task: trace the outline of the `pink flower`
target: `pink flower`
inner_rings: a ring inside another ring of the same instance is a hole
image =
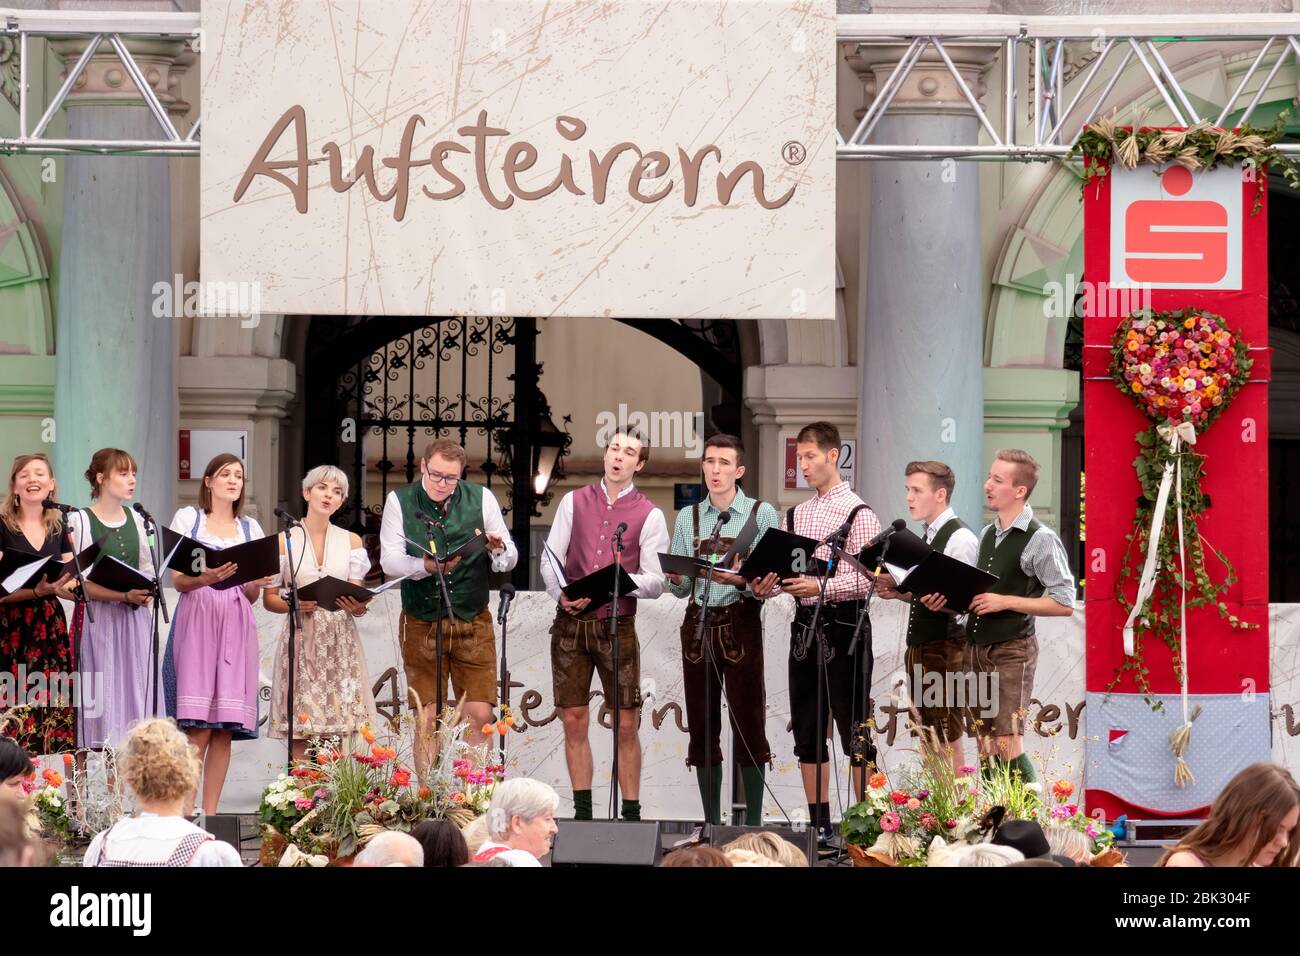
[[[312,809],[314,805],[314,801],[311,798],[303,797],[294,800],[294,804],[297,809],[301,811],[307,811]]]
[[[954,819],[951,819],[944,821],[944,827],[947,829],[952,830],[957,827],[957,821]]]
[[[978,769],[976,766],[970,765],[964,765],[959,768],[958,774],[961,776],[968,776],[977,773]]]
[[[1073,811],[1073,807],[1066,805],[1058,805],[1052,807],[1050,812],[1053,819],[1060,820],[1067,819],[1074,815]]]
[[[916,794],[917,798],[922,801],[927,800],[930,794],[930,791],[926,789],[921,789]]]
[[[883,831],[888,832],[896,832],[899,828],[901,824],[900,818],[896,814],[891,811],[882,815],[881,820],[881,826]]]
[[[929,813],[921,814],[920,821],[921,826],[927,830],[932,830],[936,828],[938,824],[937,817],[933,814]]]
[[[905,791],[893,791],[890,796],[893,803],[897,806],[901,806],[907,803],[910,798],[910,794]]]
[[[1096,824],[1090,821],[1085,827],[1084,832],[1089,838],[1096,839],[1100,834],[1100,830],[1096,825]]]
[[[921,805],[921,801],[914,797],[907,801],[906,805],[909,809],[914,810],[919,809]]]

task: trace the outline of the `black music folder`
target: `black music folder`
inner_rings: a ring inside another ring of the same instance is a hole
[[[779,528],[772,528],[767,530],[737,573],[748,581],[763,577],[774,572],[782,579],[803,576],[825,576],[828,563],[813,556],[820,543],[814,539],[794,534]]]
[[[227,579],[211,586],[217,590],[224,590],[275,575],[280,571],[279,535],[271,535],[224,548],[208,546],[164,526],[161,530],[165,555],[163,567],[190,576],[198,576],[206,570],[232,562],[238,565],[236,573]]]
[[[588,612],[596,610],[613,601],[614,582],[617,574],[619,597],[633,596],[638,586],[627,571],[619,564],[611,564],[569,583],[563,573],[563,564],[549,547],[544,545],[544,555],[550,564],[562,592],[568,600],[573,601],[589,598]]]
[[[430,558],[446,563],[458,557],[467,558],[485,549],[487,545],[487,537],[480,529],[476,529],[474,534],[455,548],[441,555],[436,554],[427,547],[434,542],[421,542],[406,538],[407,542],[413,545]]]
[[[391,579],[376,588],[369,588],[354,584],[350,581],[327,575],[312,583],[298,588],[298,597],[300,601],[315,601],[320,609],[333,611],[339,609],[338,602],[340,597],[349,596],[362,603],[367,601],[405,580],[406,576]]]
[[[103,555],[85,576],[87,580],[111,591],[126,592],[133,590],[143,590],[154,591],[154,580],[137,569],[128,565],[112,555]]]
[[[0,556],[0,593],[7,595],[28,588],[34,588],[43,581],[53,583],[66,574],[76,577],[77,560],[62,561],[58,558],[41,556],[17,549],[11,549]],[[77,555],[83,574],[88,571],[100,550],[100,544],[96,541]]]
[[[707,558],[665,553],[658,553],[663,572],[677,574],[687,577],[696,577],[703,578],[708,575],[710,567],[719,572],[734,572],[729,565],[724,565],[723,560],[727,555],[718,555],[716,561],[710,562]]]
[[[998,580],[996,576],[930,548],[929,553],[900,580],[896,582],[896,590],[919,597],[935,593],[942,593],[947,601],[947,608],[960,614],[969,611],[971,602],[976,595],[987,592]]]
[[[933,549],[921,538],[908,529],[904,528],[892,534],[888,541],[888,550],[885,556],[887,564],[901,568],[911,568],[920,564]],[[857,555],[858,562],[873,574],[880,562],[881,555],[885,548],[883,532]]]

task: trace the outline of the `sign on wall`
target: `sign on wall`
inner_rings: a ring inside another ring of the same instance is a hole
[[[829,0],[759,0],[720,6],[711,0],[649,0],[645,2],[394,0],[368,6],[340,0],[207,0],[203,5],[201,267],[207,283],[255,283],[265,311],[336,314],[791,318],[834,318],[835,7]]]

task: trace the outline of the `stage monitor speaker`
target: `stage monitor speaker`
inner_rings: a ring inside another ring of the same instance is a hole
[[[801,851],[807,848],[807,832],[797,832],[790,826],[771,825],[765,826],[729,826],[715,825],[710,828],[710,844],[715,847],[721,848],[743,834],[759,832],[772,832],[789,842]]]
[[[651,867],[656,865],[661,855],[659,823],[652,821],[583,821],[557,820],[558,830],[551,852],[551,867],[580,866],[632,866]]]
[[[201,816],[197,822],[205,830],[210,833],[218,840],[232,845],[237,851],[241,850],[240,816],[234,814],[214,814]]]

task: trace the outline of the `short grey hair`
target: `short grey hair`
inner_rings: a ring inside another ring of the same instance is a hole
[[[1022,852],[1012,847],[996,844],[982,843],[958,848],[947,865],[962,867],[1005,867],[1012,863],[1022,862],[1025,858]]]
[[[382,867],[393,866],[424,867],[424,854],[422,845],[413,837],[406,833],[391,830],[378,834],[370,839],[363,850],[355,856],[354,865],[366,867]]]
[[[559,808],[559,796],[553,788],[544,782],[529,778],[511,778],[497,784],[493,791],[486,816],[489,839],[499,842],[509,835],[511,818],[519,817],[528,822],[548,812],[553,813]]]
[[[1067,857],[1078,864],[1087,864],[1091,858],[1091,841],[1083,832],[1068,826],[1049,826],[1044,830],[1052,854]]]
[[[331,482],[340,485],[344,499],[349,493],[349,481],[345,472],[333,465],[324,464],[315,467],[308,472],[303,479],[302,488],[305,493],[319,483],[324,482]]]

